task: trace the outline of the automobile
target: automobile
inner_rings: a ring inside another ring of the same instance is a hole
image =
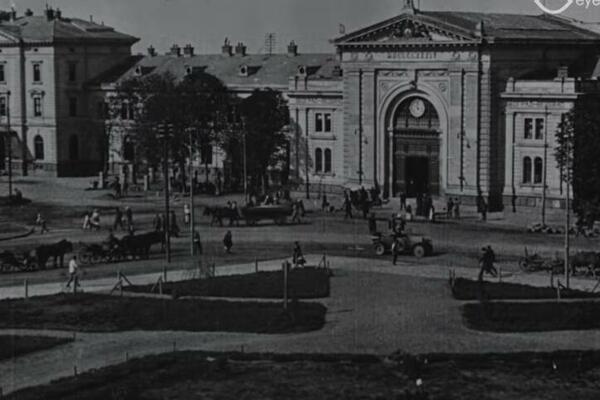
[[[422,258],[433,254],[433,244],[431,239],[422,235],[408,234],[404,234],[398,235],[400,248],[400,254],[412,255],[418,258]],[[376,234],[372,236],[373,247],[376,255],[381,256],[391,253],[393,243],[397,235],[393,233],[386,235],[380,234]]]

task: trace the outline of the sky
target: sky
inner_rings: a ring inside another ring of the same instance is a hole
[[[160,53],[167,51],[172,44],[176,43],[182,46],[188,43],[194,45],[197,53],[218,53],[226,36],[233,44],[242,41],[247,45],[250,53],[265,52],[265,35],[275,33],[277,51],[283,51],[291,39],[295,40],[301,52],[333,52],[329,40],[338,36],[341,23],[345,26],[347,32],[372,24],[399,14],[404,0],[0,0],[0,7],[8,9],[13,3],[20,15],[29,7],[37,14],[41,14],[47,2],[50,6],[62,8],[63,15],[88,19],[93,16],[94,21],[100,21],[121,31],[138,37],[142,40],[134,47],[134,52],[144,52],[149,45],[153,45]],[[427,10],[479,11],[536,14],[542,13],[532,0],[420,0],[420,9]],[[590,4],[589,8],[573,5],[565,12],[566,16],[594,23],[600,22],[600,8]],[[567,0],[545,0],[548,6],[560,7]]]

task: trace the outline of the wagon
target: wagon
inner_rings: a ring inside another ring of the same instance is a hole
[[[126,257],[121,245],[117,244],[110,246],[106,243],[98,244],[89,244],[81,243],[78,255],[80,262],[84,265],[92,265],[100,263],[107,263],[119,261]]]
[[[5,273],[30,271],[36,269],[36,266],[33,259],[25,255],[23,257],[19,257],[15,254],[9,251],[5,251],[0,254],[0,272]]]
[[[257,224],[261,220],[273,220],[274,223],[278,225],[282,225],[286,223],[288,218],[293,214],[293,209],[291,205],[269,205],[267,206],[246,207],[241,210],[242,215],[248,225],[253,226]]]

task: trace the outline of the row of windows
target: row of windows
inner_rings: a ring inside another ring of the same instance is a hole
[[[34,117],[41,117],[43,114],[43,106],[42,97],[38,95],[33,97],[33,113]],[[7,102],[7,97],[3,95],[0,99],[0,117],[6,117],[8,113]]]
[[[323,173],[327,174],[332,173],[332,152],[330,148],[325,149],[317,148],[315,151],[315,173]]]
[[[32,63],[32,74],[34,83],[42,83],[42,64],[38,62]],[[67,77],[69,82],[77,82],[77,62],[69,62],[67,65]],[[0,82],[6,82],[6,71],[5,64],[0,64]]]
[[[536,157],[533,159],[527,156],[523,158],[522,183],[525,184],[543,184],[543,175],[544,165],[542,157]]]

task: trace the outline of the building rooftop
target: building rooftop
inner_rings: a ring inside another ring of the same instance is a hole
[[[180,56],[176,55],[158,55],[134,56],[126,62],[89,82],[88,85],[96,85],[113,84],[132,77],[154,73],[162,73],[169,72],[178,79],[182,79],[188,74],[197,69],[216,77],[229,87],[257,87],[288,88],[290,77],[298,75],[303,67],[307,78],[311,80],[334,79],[341,79],[336,72],[339,67],[339,61],[335,54],[302,54],[292,55],[286,54],[258,55],[254,54],[246,55],[211,54],[205,55]]]
[[[91,21],[74,18],[67,18],[62,15],[61,11],[48,8],[43,15],[35,15],[29,10],[22,16],[17,16],[15,11],[10,12],[10,19],[0,22],[0,36],[5,37],[0,42],[15,42],[19,40],[32,44],[37,43],[52,43],[95,42],[105,43],[103,42],[130,44],[137,42],[138,38],[117,31],[111,27]]]

